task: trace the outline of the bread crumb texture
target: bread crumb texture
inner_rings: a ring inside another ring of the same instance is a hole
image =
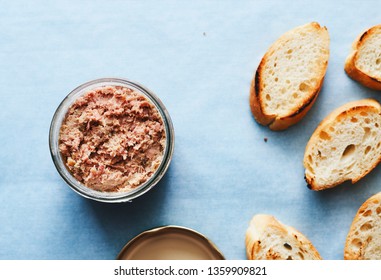
[[[315,101],[314,97],[317,95],[321,87],[328,63],[329,53],[329,37],[327,29],[314,22],[311,23],[297,27],[283,34],[269,49],[264,56],[256,72],[256,76],[253,80],[253,87],[251,91],[251,105],[253,114],[258,122],[271,127],[271,123],[279,119],[290,117],[295,118],[305,109],[309,109],[309,105]],[[294,122],[290,120],[288,124],[282,124],[282,129],[286,128]]]
[[[316,75],[316,71],[324,72],[320,69],[324,68],[328,58],[329,51],[326,45],[325,37],[319,36],[316,29],[312,26],[308,26],[304,28],[299,28],[290,33],[286,33],[282,38],[282,44],[276,44],[271,48],[271,52],[267,57],[266,62],[263,67],[262,84],[262,93],[264,105],[263,107],[266,114],[275,114],[279,116],[285,116],[299,105],[303,103],[309,93],[319,85],[322,75]]]
[[[353,79],[370,88],[377,90],[381,90],[381,25],[376,25],[367,30],[359,36],[353,43],[351,52],[346,59],[345,68],[346,73]]]
[[[274,217],[270,215],[258,214],[253,217],[247,230],[246,235],[246,246],[247,256],[249,260],[320,260],[321,258],[318,252],[312,244],[303,234],[291,227],[281,223]]]
[[[344,252],[344,259],[351,260],[381,260],[381,193],[378,193],[367,200],[359,209],[354,219],[347,236]]]
[[[379,163],[381,156],[381,132],[380,128],[381,124],[380,107],[379,103],[373,100],[362,100],[349,103],[339,108],[325,118],[312,135],[307,145],[304,157],[305,176],[308,183],[313,190],[320,190],[332,187],[349,180],[355,183],[369,172]]]
[[[373,28],[364,35],[362,42],[359,47],[357,56],[356,65],[359,69],[370,76],[377,78],[381,80],[381,24],[375,28]]]

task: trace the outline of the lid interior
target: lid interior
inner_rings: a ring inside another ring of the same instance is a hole
[[[203,236],[195,231],[179,227],[164,227],[144,232],[129,242],[123,249],[117,259],[130,260],[222,260],[224,258],[217,248],[207,239]]]

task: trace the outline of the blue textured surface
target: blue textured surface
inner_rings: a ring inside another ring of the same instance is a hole
[[[270,213],[307,235],[325,259],[342,259],[346,234],[358,207],[371,195],[381,190],[381,176],[379,167],[356,185],[345,184],[334,189],[317,193],[306,189],[302,161],[305,145],[316,126],[330,111],[348,101],[371,97],[380,98],[379,93],[366,89],[348,78],[343,71],[344,60],[355,37],[366,28],[378,23],[381,1],[315,1],[311,3],[306,1],[93,1],[0,1],[0,259],[114,259],[126,242],[141,231],[164,224],[174,224],[193,228],[208,236],[221,250],[228,259],[245,259],[244,235],[250,218],[257,213]],[[63,98],[78,85],[93,79],[110,76],[127,78],[139,82],[155,92],[163,101],[170,113],[175,127],[176,145],[173,160],[165,177],[152,191],[130,203],[111,205],[86,200],[72,191],[59,176],[51,160],[48,145],[49,125],[55,110]],[[256,124],[251,115],[248,103],[250,81],[260,59],[272,42],[288,29],[314,20],[328,27],[331,39],[331,55],[323,89],[315,105],[302,122],[284,132],[274,132]]]

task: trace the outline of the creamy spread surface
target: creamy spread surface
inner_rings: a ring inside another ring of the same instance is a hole
[[[141,185],[151,177],[162,162],[166,137],[163,121],[156,107],[142,94],[129,88],[120,86],[103,86],[87,92],[73,103],[68,111],[60,129],[59,148],[65,164],[68,169],[74,177],[86,186],[97,191],[116,192],[127,192]]]

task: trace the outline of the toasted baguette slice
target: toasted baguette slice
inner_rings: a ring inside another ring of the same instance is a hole
[[[273,130],[283,130],[296,123],[302,118],[312,106],[316,99],[321,88],[326,71],[329,55],[329,35],[327,29],[320,26],[317,22],[312,22],[289,31],[284,34],[271,46],[262,59],[257,69],[251,84],[250,93],[250,102],[251,110],[257,122],[263,125],[268,126]]]
[[[361,179],[373,169],[381,161],[381,106],[377,101],[370,99],[366,99],[358,101],[350,102],[336,109],[322,121],[312,135],[306,147],[304,156],[305,178],[309,187],[313,190],[321,190],[333,187],[347,181],[354,183]]]
[[[259,214],[253,217],[246,232],[246,249],[248,260],[320,260],[321,256],[312,244],[303,234],[291,227],[281,223],[271,215]]]
[[[377,25],[369,29],[360,35],[352,44],[352,50],[345,62],[345,71],[351,78],[370,88],[377,90],[381,90],[381,25]]]
[[[359,209],[353,221],[347,236],[344,252],[344,259],[349,260],[364,260],[366,259],[381,260],[381,192],[367,199]]]

